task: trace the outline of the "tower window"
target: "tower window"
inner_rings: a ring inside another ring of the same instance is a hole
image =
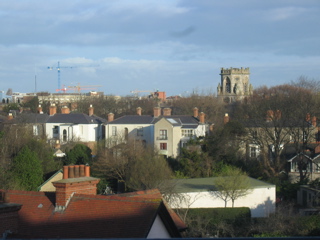
[[[226,91],[227,93],[231,93],[231,82],[229,78],[227,76],[226,83]]]

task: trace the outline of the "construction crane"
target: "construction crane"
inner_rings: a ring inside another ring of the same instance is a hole
[[[60,87],[60,69],[63,68],[76,68],[73,66],[60,66],[60,63],[59,60],[56,68],[58,73],[58,89],[56,89],[60,91],[61,90]],[[55,67],[49,67],[48,65],[48,69],[51,70],[55,69],[53,68]]]
[[[80,93],[82,89],[83,90],[93,90],[103,86],[99,85],[91,85],[81,86],[78,82],[78,85],[76,86],[68,86],[68,89],[73,90],[76,92]]]

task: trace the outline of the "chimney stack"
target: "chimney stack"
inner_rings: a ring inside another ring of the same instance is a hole
[[[317,126],[317,119],[314,115],[312,118],[312,122],[311,120],[313,127],[315,127]]]
[[[94,109],[92,105],[90,103],[89,110],[89,114],[87,115],[91,116],[94,115]]]
[[[198,112],[198,108],[196,107],[194,107],[193,110],[193,117],[198,118],[199,114]]]
[[[161,108],[159,107],[154,107],[154,117],[159,117],[161,114]]]
[[[10,120],[14,119],[13,118],[13,116],[11,112],[9,112],[8,115],[7,119]]]
[[[201,112],[199,118],[199,122],[202,124],[206,123],[205,122],[205,113]]]
[[[96,195],[97,189],[97,185],[101,179],[90,177],[90,166],[80,165],[76,165],[72,166],[63,166],[63,179],[52,183],[56,188],[56,210],[58,211],[64,210],[71,198],[74,193],[92,195]]]
[[[66,106],[63,106],[61,110],[61,113],[64,114],[69,114],[70,113],[70,109]]]
[[[136,109],[137,115],[141,116],[142,114],[142,108],[141,107],[137,107]]]
[[[114,114],[113,113],[109,113],[108,116],[108,122],[110,122],[114,120]]]
[[[226,124],[230,121],[230,117],[229,117],[228,113],[225,113],[224,120],[224,124]]]
[[[55,104],[51,104],[49,111],[49,113],[51,116],[55,114],[56,114],[56,108]]]
[[[170,108],[164,108],[163,111],[163,115],[166,116],[171,116],[171,113],[172,109]]]
[[[273,110],[268,110],[267,113],[266,121],[269,122],[273,120],[274,118],[274,114]]]
[[[42,108],[41,105],[39,105],[37,110],[39,114],[43,114]]]

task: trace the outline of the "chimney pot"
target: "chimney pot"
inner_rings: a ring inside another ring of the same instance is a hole
[[[85,177],[90,177],[90,166],[85,166]]]
[[[69,178],[74,178],[75,177],[74,170],[74,166],[69,166]]]
[[[80,172],[79,165],[75,165],[74,168],[75,176],[74,174],[75,178],[79,178],[80,176]]]
[[[85,165],[80,165],[80,177],[85,177]]]
[[[69,170],[68,166],[63,166],[63,179],[68,179],[68,174]]]

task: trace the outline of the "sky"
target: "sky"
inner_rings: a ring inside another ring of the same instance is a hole
[[[250,68],[250,81],[255,89],[265,85],[269,87],[294,81],[302,77],[313,80],[320,80],[320,0],[314,0],[183,0],[63,0],[48,1],[36,0],[0,0],[0,90],[5,92],[10,88],[15,92],[27,93],[45,91],[55,93],[59,88],[58,61],[60,65],[60,89],[69,86],[82,86],[83,92],[94,91],[101,91],[108,95],[130,96],[131,91],[143,91],[138,94],[144,95],[151,91],[165,91],[168,96],[179,95],[186,96],[193,92],[204,94],[215,92],[220,81],[220,68]],[[71,89],[66,92],[75,92]]]

